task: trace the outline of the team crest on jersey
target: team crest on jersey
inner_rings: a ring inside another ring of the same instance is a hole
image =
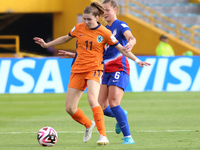
[[[100,43],[103,41],[103,37],[102,36],[98,36],[97,38],[97,42]]]
[[[114,37],[117,33],[117,29],[114,29],[113,33]]]

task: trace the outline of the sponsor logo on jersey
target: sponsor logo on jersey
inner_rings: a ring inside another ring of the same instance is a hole
[[[97,42],[100,43],[103,41],[103,37],[102,36],[98,36],[97,38]]]

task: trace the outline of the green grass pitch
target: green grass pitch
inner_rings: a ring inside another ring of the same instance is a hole
[[[136,143],[132,145],[122,145],[121,142],[122,134],[116,134],[114,131],[116,120],[112,118],[105,117],[105,122],[107,134],[110,144],[102,147],[96,145],[98,138],[97,128],[94,131],[91,140],[87,143],[82,142],[85,129],[84,127],[73,120],[65,111],[65,94],[0,94],[0,150],[41,150],[45,149],[66,150],[135,150],[200,150],[200,92],[152,92],[130,93],[126,92],[121,103],[122,108],[128,111],[128,117],[131,133]],[[44,126],[52,126],[58,133],[58,142],[53,147],[49,148],[40,146],[37,141],[37,131]],[[91,110],[88,103],[86,93],[84,93],[80,101],[79,106],[91,120],[93,119]]]

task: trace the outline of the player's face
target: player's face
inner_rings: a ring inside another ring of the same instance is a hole
[[[96,17],[91,13],[88,14],[84,13],[83,16],[84,22],[85,24],[89,29],[97,27],[98,25],[97,20],[98,22],[99,17],[97,15]]]
[[[166,39],[162,39],[163,42],[168,43],[168,38],[164,38]]]
[[[113,7],[110,2],[108,3],[103,4],[104,12],[104,19],[108,22],[112,22],[116,19],[117,9],[118,8],[113,8]]]

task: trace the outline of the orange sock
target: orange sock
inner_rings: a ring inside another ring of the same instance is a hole
[[[96,126],[98,130],[100,135],[106,136],[105,129],[104,115],[103,112],[102,108],[100,106],[96,106],[98,107],[95,107],[92,109],[93,113],[94,121],[95,119]]]
[[[72,118],[79,123],[83,125],[87,128],[91,126],[92,124],[91,120],[86,117],[88,116],[85,116],[84,112],[79,108],[77,106],[77,112],[75,114],[71,115]]]

